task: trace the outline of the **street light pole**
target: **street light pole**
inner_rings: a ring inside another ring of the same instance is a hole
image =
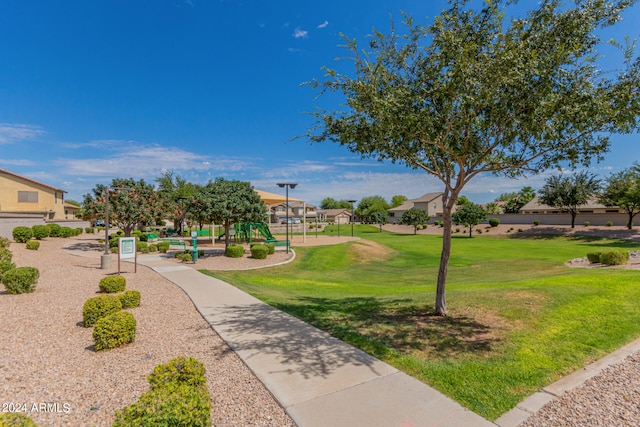
[[[106,186],[104,191],[105,201],[105,240],[104,253],[101,257],[101,269],[109,269],[111,266],[111,257],[109,243],[109,190],[110,190],[109,186]]]
[[[350,220],[351,224],[351,237],[354,237],[354,211],[353,204],[357,201],[355,200],[348,200],[348,201],[351,205],[351,216]]]
[[[289,237],[289,213],[288,215],[289,205],[288,194],[289,188],[294,189],[297,185],[297,183],[276,183],[281,188],[286,188],[286,208],[285,215],[286,221],[285,219],[286,231],[286,249],[287,255],[289,252],[289,244],[290,246]]]

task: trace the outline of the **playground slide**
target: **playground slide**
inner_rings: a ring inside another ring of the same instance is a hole
[[[269,228],[267,224],[263,222],[253,222],[248,224],[252,225],[251,226],[259,230],[259,231],[265,239],[265,243],[275,242],[276,240],[271,233]]]

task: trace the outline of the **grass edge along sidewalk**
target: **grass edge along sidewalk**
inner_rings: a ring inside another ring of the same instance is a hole
[[[563,265],[571,259],[605,248],[633,249],[633,243],[616,240],[575,237],[537,237],[533,238],[455,237],[447,291],[452,312],[448,319],[431,316],[440,245],[439,236],[417,236],[382,233],[372,227],[357,227],[359,236],[374,241],[385,253],[370,254],[358,242],[331,247],[297,248],[298,260],[291,265],[254,272],[217,272],[213,274],[270,304],[332,334],[438,389],[473,411],[494,420],[534,392],[631,341],[640,335],[640,307],[634,303],[640,295],[637,283],[639,271],[568,269]]]

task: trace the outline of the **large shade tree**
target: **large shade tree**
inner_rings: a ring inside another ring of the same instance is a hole
[[[605,187],[599,197],[600,202],[607,206],[616,206],[622,208],[628,216],[627,228],[632,230],[634,217],[640,212],[640,164],[635,162],[633,166],[622,171],[614,174],[607,178]]]
[[[125,236],[129,236],[135,227],[153,223],[156,218],[161,215],[164,205],[153,185],[147,183],[142,179],[137,181],[132,178],[127,179],[115,178],[108,187],[99,183],[93,190],[93,195],[85,194],[83,203],[84,217],[91,220],[100,219],[106,220],[105,195],[109,197],[109,222],[115,224],[124,231]]]
[[[382,212],[387,217],[387,212],[390,207],[389,203],[381,196],[377,195],[373,196],[367,196],[362,198],[354,212],[357,218],[362,222],[369,223],[374,222],[373,217],[374,212]]]
[[[327,67],[325,79],[309,82],[317,90],[342,93],[346,98],[345,108],[334,111],[319,109],[314,113],[318,121],[306,133],[312,142],[334,141],[363,156],[402,163],[411,168],[420,169],[438,178],[444,186],[443,199],[444,237],[437,283],[435,309],[437,314],[446,315],[445,287],[451,247],[451,214],[461,190],[478,174],[489,173],[512,177],[543,170],[565,162],[570,165],[585,164],[606,151],[609,144],[602,132],[631,130],[638,111],[639,61],[628,50],[624,70],[603,74],[593,60],[599,40],[596,32],[601,27],[614,24],[631,1],[581,1],[570,8],[555,0],[544,0],[523,17],[510,17],[506,12],[511,1],[503,0],[486,1],[480,9],[473,9],[471,1],[449,0],[449,7],[428,26],[417,25],[405,15],[406,32],[392,28],[388,35],[375,30],[364,49],[355,41],[344,37],[356,70],[350,75]]]
[[[165,210],[177,231],[181,235],[183,234],[182,225],[189,213],[188,208],[199,187],[198,185],[187,181],[185,178],[173,171],[169,170],[164,172],[161,176],[155,179],[158,187],[158,193],[165,206]]]
[[[225,234],[225,247],[229,247],[230,239],[230,229],[233,224],[256,221],[264,221],[266,214],[266,206],[250,184],[250,183],[237,180],[226,180],[222,178],[217,178],[199,189],[190,203],[189,210],[208,217],[211,222],[223,225]]]
[[[542,203],[569,213],[571,216],[571,227],[575,228],[575,219],[579,212],[581,206],[586,205],[593,197],[599,189],[600,181],[592,174],[582,171],[569,176],[555,175],[557,176],[551,176],[547,179],[543,188],[539,190],[539,199]]]

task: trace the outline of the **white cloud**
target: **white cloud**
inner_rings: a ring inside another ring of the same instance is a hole
[[[308,34],[308,31],[304,30],[303,31],[300,27],[296,27],[293,34],[293,37],[298,38],[307,38]]]
[[[32,160],[26,159],[0,159],[0,164],[4,165],[17,166],[31,166],[35,164]]]
[[[326,19],[325,21],[317,26],[318,29],[321,29],[326,27],[330,24],[329,23]]]
[[[45,133],[41,128],[32,125],[20,124],[0,123],[0,144],[9,144],[24,140],[29,140],[37,137]]]

